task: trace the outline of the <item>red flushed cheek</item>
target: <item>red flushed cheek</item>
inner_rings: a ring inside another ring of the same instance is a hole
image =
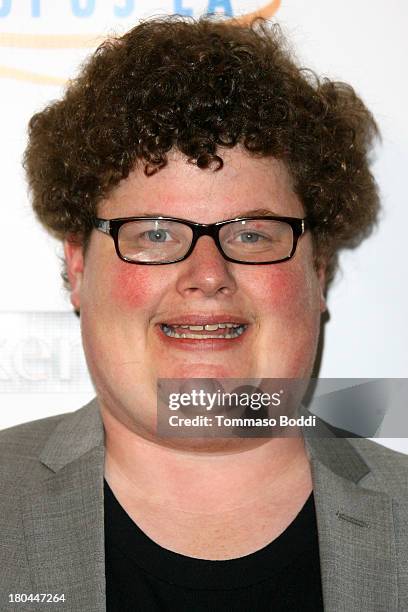
[[[115,266],[115,270],[112,271],[112,275],[115,280],[111,290],[114,301],[128,308],[142,308],[150,304],[157,293],[157,282],[151,277],[155,274],[151,266],[147,266],[131,264],[119,261]]]
[[[268,273],[264,273],[257,278],[256,286],[259,293],[260,303],[268,310],[280,312],[289,317],[306,310],[310,307],[314,307],[316,292],[315,280],[312,273],[307,274],[304,270],[301,270],[295,267],[285,269],[283,264]]]

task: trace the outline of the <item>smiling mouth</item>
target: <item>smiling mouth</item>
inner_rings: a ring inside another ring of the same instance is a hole
[[[168,337],[179,339],[195,339],[199,340],[212,339],[232,339],[237,338],[244,333],[248,326],[245,324],[227,322],[218,323],[201,325],[179,325],[161,324],[160,326],[164,334]]]

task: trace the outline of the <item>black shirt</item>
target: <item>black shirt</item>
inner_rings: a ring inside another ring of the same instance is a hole
[[[155,543],[133,522],[120,505],[105,480],[105,544],[107,612],[154,612],[159,611],[182,612],[253,612],[260,611],[319,612],[323,610],[317,532],[313,494],[309,498],[296,518],[279,537],[259,551],[237,559],[218,561],[211,561],[192,558],[172,552]]]

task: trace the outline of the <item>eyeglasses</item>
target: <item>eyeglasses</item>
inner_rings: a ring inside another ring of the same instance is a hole
[[[279,263],[290,259],[294,256],[299,239],[310,226],[306,218],[302,219],[289,217],[269,216],[242,217],[210,224],[202,224],[171,217],[155,216],[157,217],[132,217],[109,219],[94,218],[93,222],[96,229],[109,235],[113,238],[117,255],[124,261],[132,264],[161,265],[182,261],[191,255],[198,239],[202,236],[212,237],[219,251],[227,261],[251,265]]]

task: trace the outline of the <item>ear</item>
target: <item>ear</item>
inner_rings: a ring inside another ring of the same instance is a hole
[[[69,238],[64,241],[64,250],[67,273],[70,286],[71,302],[76,311],[80,311],[80,301],[81,289],[84,267],[84,261],[83,244],[73,238]]]
[[[317,275],[320,287],[320,313],[324,313],[327,309],[326,296],[326,265],[320,264],[317,270]]]

